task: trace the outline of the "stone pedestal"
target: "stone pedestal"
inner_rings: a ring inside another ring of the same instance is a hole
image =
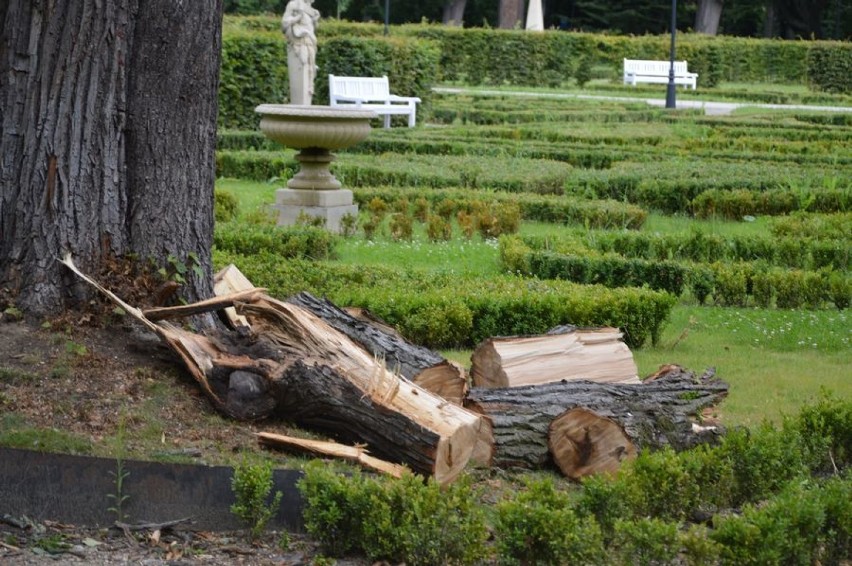
[[[341,233],[341,219],[348,214],[358,217],[358,207],[354,204],[351,190],[341,189],[341,184],[329,170],[329,165],[335,158],[331,151],[349,147],[365,139],[370,131],[370,120],[377,117],[374,111],[359,109],[344,109],[325,106],[263,104],[254,110],[262,116],[260,128],[266,136],[286,146],[301,150],[295,157],[300,164],[300,170],[288,183],[286,189],[277,190],[274,208],[278,210],[278,225],[294,225],[302,215],[323,219],[328,230]]]
[[[324,219],[326,229],[338,233],[342,231],[341,219],[347,214],[357,217],[358,213],[358,206],[354,204],[352,191],[347,189],[325,190],[318,190],[286,188],[277,190],[274,208],[278,211],[278,225],[295,225],[302,215]]]

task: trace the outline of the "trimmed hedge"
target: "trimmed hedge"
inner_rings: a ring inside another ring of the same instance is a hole
[[[599,286],[584,286],[561,281],[539,281],[510,276],[496,277],[486,280],[449,274],[425,274],[421,272],[297,260],[282,261],[279,256],[264,251],[251,255],[240,255],[216,249],[213,256],[215,265],[237,264],[254,284],[268,288],[273,295],[284,297],[304,291],[329,298],[339,305],[357,305],[368,309],[397,328],[411,341],[433,348],[472,347],[487,337],[524,334],[539,334],[561,324],[620,327],[624,332],[626,342],[632,347],[639,347],[649,339],[657,341],[676,299],[668,293],[636,288],[609,289]]]
[[[847,43],[836,42],[832,43],[827,42],[814,45],[808,52],[808,79],[810,87],[816,90],[840,93],[852,93],[852,57]]]
[[[520,195],[498,192],[467,189],[435,189],[424,191],[414,188],[386,187],[364,187],[354,190],[355,202],[364,207],[374,198],[379,198],[391,205],[405,199],[410,201],[419,198],[425,198],[434,210],[447,201],[453,202],[453,213],[460,211],[470,212],[471,204],[476,201],[484,202],[513,203],[519,205],[522,219],[559,224],[577,224],[590,228],[624,228],[635,230],[640,229],[647,217],[647,212],[637,206],[612,200],[591,200],[545,195],[524,194]]]

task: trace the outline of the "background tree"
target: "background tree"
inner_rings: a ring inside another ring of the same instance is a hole
[[[190,266],[184,291],[188,300],[210,295],[218,72],[221,41],[221,0],[178,2],[168,0],[9,0],[0,3],[0,78],[0,286],[24,312],[35,315],[52,314],[87,297],[87,293],[55,259],[70,251],[81,268],[97,274],[113,256],[129,255],[164,266],[170,262]]]
[[[696,32],[711,35],[717,35],[722,14],[723,0],[698,0],[695,22],[694,28]]]
[[[523,25],[525,18],[525,0],[499,0],[498,17],[498,27],[502,29],[511,29]]]
[[[449,25],[462,26],[464,21],[464,11],[466,6],[467,0],[448,0],[444,5],[442,21],[445,24]]]

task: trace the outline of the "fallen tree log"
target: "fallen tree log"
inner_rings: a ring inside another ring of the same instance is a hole
[[[482,436],[482,421],[479,416],[447,401],[388,370],[384,362],[304,308],[274,299],[254,290],[186,306],[156,310],[156,316],[163,319],[176,315],[201,312],[233,306],[237,315],[245,317],[251,327],[250,331],[212,333],[204,336],[181,329],[167,322],[153,322],[140,310],[126,303],[78,270],[67,256],[63,263],[83,279],[98,288],[174,350],[218,410],[234,418],[252,420],[278,415],[346,442],[366,444],[372,453],[386,460],[407,465],[417,473],[433,476],[440,484],[452,481],[470,460],[476,444],[490,441]]]
[[[471,378],[474,386],[495,388],[524,386],[564,380],[588,380],[603,383],[639,383],[637,367],[629,347],[621,341],[622,333],[616,328],[572,328],[542,335],[489,338],[478,345],[472,356]]]
[[[287,302],[301,306],[353,340],[375,356],[383,360],[387,366],[418,385],[460,406],[467,389],[467,382],[464,369],[427,348],[410,343],[385,324],[366,314],[356,317],[326,300],[319,299],[307,293],[300,293],[287,299]]]
[[[475,387],[469,391],[465,406],[489,419],[493,432],[494,446],[492,464],[502,467],[540,468],[556,464],[560,467],[573,465],[556,462],[550,448],[551,426],[556,419],[572,409],[582,408],[600,418],[610,420],[621,428],[627,441],[637,449],[671,446],[677,449],[685,449],[714,438],[721,432],[714,427],[695,427],[702,409],[715,405],[727,395],[728,385],[715,377],[713,369],[699,377],[677,366],[669,366],[668,372],[649,384],[603,384],[584,381],[561,382],[532,386],[496,389]],[[603,447],[595,452],[601,457],[609,455],[612,451]],[[590,445],[582,449],[589,453],[595,450],[594,439],[589,438]],[[580,458],[580,467],[591,465],[588,459]]]

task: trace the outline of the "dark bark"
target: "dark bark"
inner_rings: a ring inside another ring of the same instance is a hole
[[[555,418],[572,408],[585,408],[602,417],[611,419],[621,426],[630,440],[639,448],[657,448],[668,445],[680,450],[715,437],[715,431],[696,433],[692,427],[701,409],[716,404],[727,395],[728,385],[715,378],[712,370],[699,378],[678,368],[653,382],[636,385],[615,384],[611,385],[581,381],[499,389],[473,388],[468,394],[466,407],[490,418],[494,439],[494,464],[503,467],[538,468],[552,464],[548,446],[549,427]]]
[[[699,0],[695,20],[695,32],[711,35],[717,35],[723,7],[723,0]]]
[[[512,29],[524,23],[525,15],[524,9],[525,5],[525,0],[499,0],[498,25],[499,29]]]
[[[388,369],[459,405],[466,390],[466,379],[463,370],[449,362],[439,354],[427,348],[413,344],[394,332],[390,332],[382,328],[382,324],[354,317],[327,300],[319,299],[307,293],[301,293],[288,299],[289,303],[297,305],[308,310],[334,328],[342,333],[376,357],[383,360]]]
[[[177,4],[164,0],[58,0],[13,0],[3,3],[4,18],[0,38],[0,160],[0,286],[14,295],[17,306],[31,315],[55,313],[86,297],[87,293],[55,259],[70,251],[84,270],[95,273],[109,256],[135,253],[165,266],[170,255],[185,263],[191,251],[201,267],[201,277],[191,276],[186,295],[191,298],[210,294],[214,140],[217,95],[221,0]]]
[[[443,15],[442,20],[444,25],[452,25],[462,27],[464,20],[464,13],[467,1],[468,0],[447,0],[443,8]]]
[[[412,381],[421,371],[445,361],[443,357],[431,350],[408,342],[399,336],[383,332],[368,322],[354,318],[327,300],[319,299],[308,293],[301,293],[288,299],[287,302],[304,308],[320,318],[332,327],[346,335],[374,355],[384,360],[387,367]]]

